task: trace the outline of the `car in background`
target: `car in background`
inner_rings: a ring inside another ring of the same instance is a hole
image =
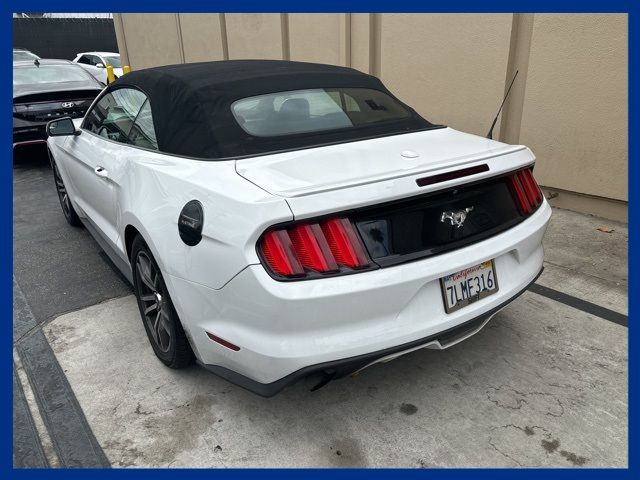
[[[30,60],[32,61],[36,59],[40,59],[41,58],[29,50],[18,48],[13,48],[13,61],[19,61]]]
[[[528,147],[502,143],[429,122],[394,96],[377,78],[346,67],[274,60],[235,60],[158,67],[130,72],[105,88],[81,121],[68,118],[53,119],[47,127],[52,170],[63,214],[70,225],[85,225],[114,263],[133,284],[146,334],[158,359],[171,368],[184,368],[195,360],[213,372],[266,397],[305,377],[315,389],[333,380],[422,348],[445,349],[479,332],[495,314],[527,289],[543,270],[543,236],[552,211],[532,175],[535,157]],[[500,338],[483,337],[488,349],[499,348]]]
[[[107,72],[106,68],[108,65],[112,66],[115,78],[122,76],[123,72],[120,56],[118,53],[110,52],[97,52],[80,52],[73,61],[84,68],[94,76],[99,81],[106,85],[107,83]]]
[[[63,117],[82,118],[96,96],[101,92],[103,85],[81,67],[67,60],[37,59],[33,60],[13,62],[13,146],[44,143],[46,139],[45,126],[48,121]]]

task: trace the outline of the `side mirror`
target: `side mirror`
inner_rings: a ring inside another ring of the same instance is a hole
[[[97,67],[100,68],[105,68],[105,65],[102,63],[98,63],[94,65]]]
[[[47,135],[52,137],[57,136],[61,136],[78,135],[81,133],[76,130],[73,122],[70,117],[66,117],[54,120],[48,122],[46,126],[46,131]]]

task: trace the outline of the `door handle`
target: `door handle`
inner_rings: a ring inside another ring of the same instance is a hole
[[[94,168],[94,173],[99,176],[105,178],[109,177],[108,176],[108,171],[101,166],[100,167],[99,165]]]

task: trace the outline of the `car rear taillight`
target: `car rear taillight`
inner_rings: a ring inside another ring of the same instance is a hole
[[[352,223],[345,217],[320,220],[315,222],[304,222],[269,230],[260,239],[258,249],[264,261],[265,267],[274,275],[291,279],[343,273],[369,268],[371,263],[363,245]]]
[[[327,237],[331,250],[339,264],[354,269],[366,268],[369,264],[368,258],[351,222],[345,218],[338,218],[325,221],[321,224],[323,233]]]
[[[274,273],[288,277],[293,277],[304,276],[304,270],[301,263],[294,251],[293,245],[287,231],[285,230],[275,230],[266,233],[263,238],[261,244],[261,249],[266,262]]]
[[[516,172],[509,176],[507,180],[521,213],[526,216],[532,213],[542,204],[542,193],[537,184],[533,176],[531,167]]]

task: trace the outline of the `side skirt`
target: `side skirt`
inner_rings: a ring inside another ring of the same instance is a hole
[[[130,265],[123,260],[117,253],[102,237],[90,221],[85,217],[79,217],[82,222],[92,236],[107,255],[111,261],[130,284],[133,285],[133,279]]]

